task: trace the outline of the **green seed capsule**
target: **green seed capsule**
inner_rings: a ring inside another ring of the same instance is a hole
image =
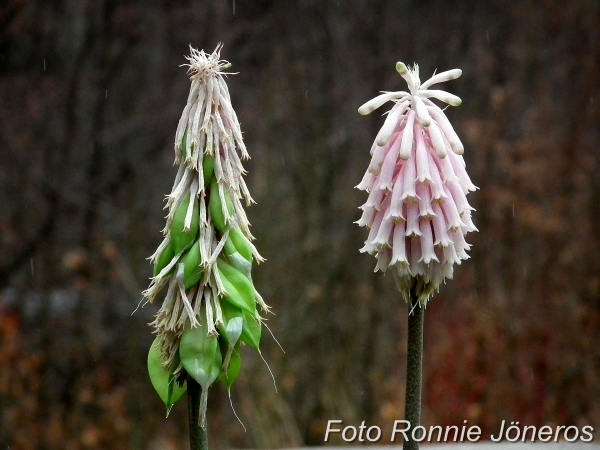
[[[183,281],[185,289],[189,289],[199,283],[203,279],[204,272],[200,264],[200,252],[199,241],[196,241],[192,246],[182,257],[180,261],[184,266],[184,279]]]
[[[242,318],[242,311],[237,307],[228,302],[220,302],[221,306],[224,323],[225,328],[227,326],[228,322],[237,317]]]
[[[229,236],[236,248],[239,253],[247,260],[251,262],[253,258],[252,249],[249,241],[238,228],[230,230]]]
[[[229,347],[232,347],[236,345],[243,331],[243,315],[241,310],[227,301],[220,303],[223,318],[223,322],[219,327],[219,332],[225,339]]]
[[[222,211],[221,201],[219,195],[217,182],[213,179],[211,186],[209,201],[209,209],[212,220],[217,229],[223,233],[225,230],[225,218]]]
[[[259,351],[259,347],[261,336],[261,322],[252,315],[245,311],[243,311],[243,324],[242,333],[240,339],[243,342]]]
[[[224,249],[227,256],[230,256],[237,252],[237,249],[234,244],[230,237],[229,236],[225,243]]]
[[[172,240],[167,245],[160,254],[157,259],[154,267],[153,276],[157,276],[171,261],[175,254],[173,248]]]
[[[209,203],[209,209],[213,223],[220,232],[224,234],[228,225],[223,214],[222,205],[219,194],[217,181],[213,178],[211,185]],[[224,195],[229,213],[230,215],[234,213],[233,203],[226,191]]]
[[[215,158],[209,155],[205,155],[202,164],[203,175],[204,181],[204,185],[205,189],[208,185],[210,185],[213,178],[214,169],[215,163]]]
[[[157,336],[152,344],[149,351],[147,363],[148,365],[148,371],[151,382],[157,393],[167,408],[167,416],[173,405],[183,396],[186,391],[186,383],[181,386],[176,382],[173,376],[172,371],[162,366],[163,361],[163,356],[160,350],[160,340]],[[179,357],[173,362],[172,367],[175,368],[179,365]]]
[[[253,285],[247,277],[238,270],[231,266],[221,259],[217,259],[217,266],[224,286],[228,294],[224,298],[232,304],[243,310],[248,311],[253,317],[256,313],[256,304]]]
[[[221,373],[221,380],[229,390],[237,378],[240,372],[241,366],[241,352],[238,345],[232,352],[229,360],[228,367],[224,368]]]
[[[226,201],[227,209],[230,215],[233,215],[235,210],[234,211],[234,206],[232,201],[228,193],[226,191],[224,195]]]
[[[235,252],[228,256],[227,260],[229,264],[240,272],[244,275],[251,281],[251,275],[252,263],[243,257],[239,252],[235,251]]]
[[[191,247],[196,239],[199,227],[199,207],[197,199],[193,199],[194,203],[193,208],[192,218],[189,230],[184,230],[185,220],[191,195],[188,193],[175,212],[170,229],[170,235],[174,253],[177,254]]]
[[[180,343],[179,353],[182,365],[188,374],[201,385],[203,389],[207,389],[220,375],[222,366],[222,358],[218,343],[217,336],[208,336],[205,327],[197,327],[186,330],[183,334]]]
[[[226,301],[221,303],[224,323],[219,329],[220,333],[229,341],[229,334],[235,333],[234,337],[237,342],[237,339],[258,350],[261,337],[261,325],[260,321],[247,311],[243,311],[239,308]],[[235,342],[230,342],[230,345],[235,345]],[[241,327],[241,334],[239,329]]]

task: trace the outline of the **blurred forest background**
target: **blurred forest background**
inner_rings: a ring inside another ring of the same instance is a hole
[[[322,444],[327,420],[337,418],[356,425],[365,420],[386,430],[403,415],[407,310],[390,277],[372,273],[376,260],[358,252],[367,234],[355,224],[367,195],[354,189],[368,166],[370,146],[382,121],[380,113],[359,117],[356,108],[382,90],[405,90],[405,83],[394,69],[396,61],[419,62],[423,79],[438,71],[461,67],[464,76],[444,87],[463,99],[463,106],[446,110],[466,148],[467,169],[480,190],[470,196],[479,233],[470,235],[471,257],[427,307],[423,424],[476,424],[489,437],[504,419],[531,425],[591,425],[600,430],[600,37],[600,2],[595,0],[319,1],[3,0],[0,9],[0,448],[22,449],[188,449],[186,402],[176,406],[168,420],[146,374],[146,355],[153,338],[148,324],[159,306],[148,305],[131,316],[152,273],[147,259],[159,244],[164,223],[164,199],[175,177],[172,148],[175,131],[190,85],[183,67],[189,44],[210,51],[223,41],[222,57],[234,64],[228,82],[250,154],[248,184],[257,204],[248,210],[258,248],[268,260],[257,268],[256,284],[276,314],[268,323],[286,351],[285,355],[267,335],[262,349],[278,381],[278,394],[262,361],[249,351],[232,399],[249,432],[237,424],[222,386],[210,389],[209,423],[212,448],[274,448]]]

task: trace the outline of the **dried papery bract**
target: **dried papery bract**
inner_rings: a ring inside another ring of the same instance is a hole
[[[426,303],[444,280],[453,276],[454,265],[468,258],[467,251],[470,247],[465,238],[466,233],[477,230],[471,219],[472,209],[465,196],[476,189],[467,174],[463,157],[464,147],[444,113],[431,99],[455,106],[461,105],[460,98],[444,91],[428,89],[433,85],[460,77],[461,71],[457,69],[439,73],[421,85],[417,64],[411,69],[399,61],[395,67],[408,84],[409,91],[385,92],[364,104],[357,110],[361,114],[368,114],[389,101],[395,102],[371,148],[371,161],[362,181],[357,187],[369,193],[367,201],[361,208],[363,212],[357,224],[369,228],[369,234],[361,252],[368,252],[377,258],[376,271],[391,271],[399,290],[409,306],[408,332],[407,373],[405,416],[413,430],[420,424],[424,316]],[[418,449],[418,442],[407,438],[404,443],[404,450]]]
[[[462,71],[455,69],[437,74],[424,83],[420,83],[418,65],[411,69],[399,62],[396,67],[409,86],[409,91],[386,92],[364,104],[358,110],[360,114],[368,114],[388,101],[395,102],[371,148],[372,161],[362,181],[357,187],[370,193],[367,202],[361,207],[363,214],[357,223],[370,229],[369,235],[361,252],[368,252],[377,258],[376,271],[391,271],[402,294],[407,302],[411,302],[411,291],[417,296],[419,304],[424,305],[445,279],[452,278],[454,266],[467,259],[470,246],[465,239],[466,234],[477,229],[470,218],[473,210],[465,196],[476,189],[467,174],[463,157],[464,147],[442,109],[430,99],[435,99],[453,106],[461,105],[460,98],[444,91],[428,89],[432,85],[460,77]]]
[[[149,368],[153,383],[169,409],[172,405],[172,387],[164,384],[183,383],[187,380],[195,380],[202,388],[199,417],[201,426],[205,425],[206,404],[208,387],[219,378],[230,388],[240,371],[240,345],[247,344],[259,351],[262,320],[257,309],[267,312],[268,308],[254,287],[251,276],[252,264],[263,260],[253,245],[248,220],[243,207],[254,203],[242,176],[246,173],[240,161],[249,158],[224,76],[231,64],[220,59],[221,44],[210,54],[190,48],[187,67],[191,82],[191,89],[175,134],[175,164],[179,166],[173,188],[166,200],[167,217],[163,241],[150,259],[154,265],[154,275],[144,296],[150,303],[165,289],[166,295],[152,325],[156,334],[152,364]]]

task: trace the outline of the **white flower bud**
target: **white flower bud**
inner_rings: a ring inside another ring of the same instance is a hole
[[[421,85],[421,89],[424,90],[428,89],[431,86],[440,83],[452,80],[459,78],[462,74],[462,70],[458,69],[452,69],[435,75]]]
[[[388,101],[397,99],[400,103],[404,98],[409,96],[408,92],[403,91],[396,92],[384,93],[376,97],[362,105],[358,110],[358,113],[362,115],[366,115],[370,113],[381,106]]]

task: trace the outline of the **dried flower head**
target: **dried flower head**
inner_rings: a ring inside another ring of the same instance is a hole
[[[256,306],[267,312],[268,307],[254,287],[251,275],[252,262],[263,260],[253,244],[248,221],[242,203],[248,206],[253,202],[243,178],[245,171],[240,160],[249,158],[236,114],[233,109],[223,70],[231,66],[228,62],[220,60],[220,43],[212,54],[190,48],[191,54],[188,58],[191,89],[175,135],[175,163],[180,166],[171,192],[167,197],[166,208],[168,212],[163,241],[150,259],[154,264],[154,275],[144,297],[151,303],[166,286],[167,293],[152,325],[157,336],[153,349],[153,363],[148,365],[156,391],[169,393],[164,401],[170,407],[172,379],[184,380],[187,373],[202,386],[202,413],[206,412],[206,389],[220,376],[229,389],[240,368],[240,347],[242,342],[259,350],[262,320]],[[156,367],[157,360],[166,373]]]
[[[201,80],[209,75],[220,74],[230,74],[222,70],[232,67],[230,62],[220,59],[220,53],[223,45],[220,42],[217,46],[214,52],[210,54],[206,53],[202,50],[197,50],[190,46],[190,55],[185,58],[190,62],[182,66],[189,66],[188,74],[192,80],[196,78]]]
[[[468,258],[467,251],[471,246],[465,242],[465,234],[477,230],[471,219],[472,209],[465,196],[476,189],[466,171],[463,156],[464,147],[443,111],[430,98],[436,99],[453,106],[461,105],[460,98],[444,91],[429,89],[432,85],[458,78],[463,71],[456,69],[440,73],[421,84],[417,64],[412,70],[399,61],[395,68],[406,81],[410,91],[385,92],[361,106],[358,111],[362,115],[368,114],[389,101],[395,102],[371,148],[371,162],[358,188],[369,193],[368,201],[360,208],[364,211],[357,223],[370,229],[369,235],[361,252],[367,252],[378,258],[375,271],[391,269],[398,287],[406,301],[410,302],[411,289],[417,295],[419,304],[424,305],[445,279],[453,277],[453,266]]]

